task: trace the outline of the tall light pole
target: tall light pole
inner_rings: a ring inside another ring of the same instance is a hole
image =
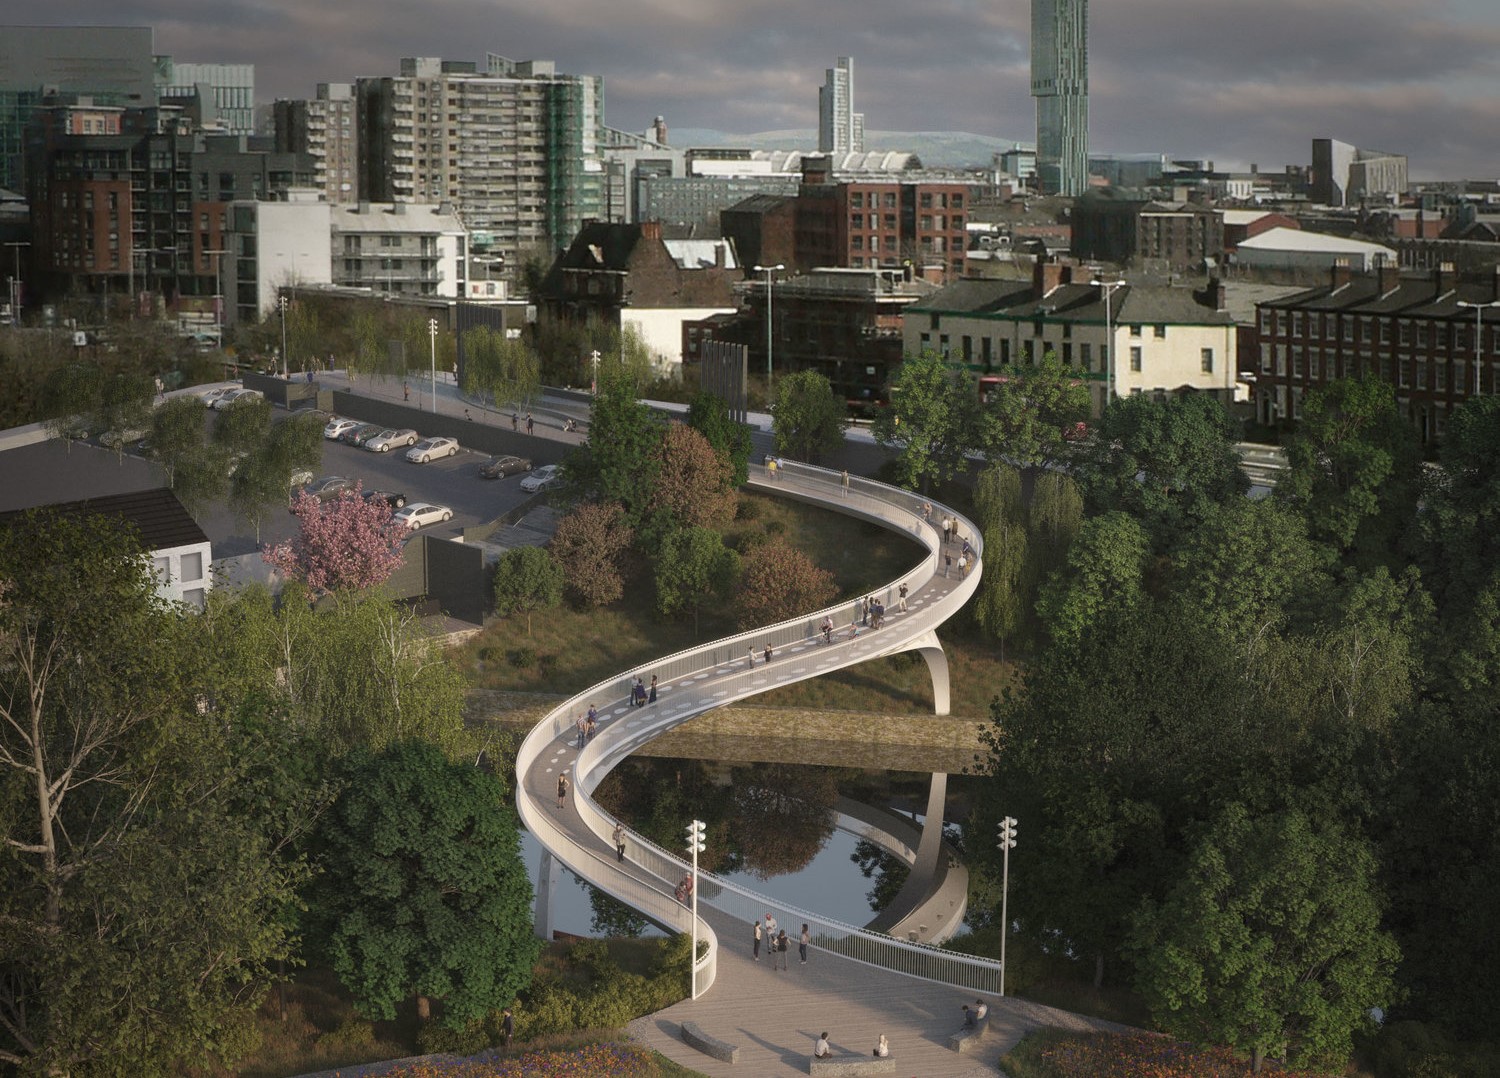
[[[436,318],[429,318],[428,325],[430,340],[431,370],[431,394],[432,412],[436,415],[436,341],[438,330],[438,323]]]
[[[696,976],[697,942],[697,907],[698,855],[706,849],[704,840],[707,825],[695,818],[686,829],[687,835],[687,846],[692,858],[691,918],[692,922],[692,946],[690,962],[691,998],[695,1000],[698,996]]]
[[[223,311],[223,304],[221,279],[222,255],[229,253],[227,249],[203,250],[203,256],[213,256],[215,260],[215,312],[216,344],[222,351]]]
[[[597,396],[598,388],[598,371],[601,353],[596,349],[591,352],[590,356],[592,363],[592,376],[591,391],[593,395]]]
[[[1500,307],[1500,300],[1478,303],[1459,300],[1455,304],[1461,308],[1476,310],[1476,328],[1474,346],[1474,379],[1473,396],[1478,397],[1481,391],[1482,314],[1484,309]]]
[[[1003,855],[1001,949],[1001,964],[999,993],[1003,998],[1005,994],[1006,948],[1009,927],[1008,916],[1008,863],[1009,851],[1016,846],[1016,832],[1017,820],[1008,816],[1001,821],[998,832],[999,846]]]
[[[773,337],[772,303],[773,299],[773,273],[785,270],[783,263],[772,266],[755,265],[754,272],[766,274],[766,339],[767,389],[768,411],[774,402],[772,365]]]
[[[287,340],[287,322],[288,298],[285,294],[278,296],[278,306],[281,318],[282,342],[282,356],[283,376],[285,380],[288,369]]]
[[[1111,300],[1114,292],[1128,283],[1124,280],[1106,281],[1095,277],[1088,283],[1102,290],[1105,305],[1106,321],[1106,383],[1105,406],[1113,399],[1116,393],[1115,362]]]
[[[11,280],[9,299],[11,304],[12,326],[19,327],[21,323],[22,289],[22,282],[20,270],[20,248],[32,246],[29,241],[14,241],[5,243],[6,247],[12,248],[14,252],[14,275]]]

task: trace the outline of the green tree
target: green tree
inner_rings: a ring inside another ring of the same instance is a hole
[[[1065,562],[1067,554],[1082,524],[1083,506],[1082,496],[1072,478],[1064,473],[1048,470],[1035,475],[1031,502],[1028,514],[1028,576],[1035,586],[1047,580]]]
[[[510,403],[525,404],[537,394],[540,384],[540,364],[536,354],[525,340],[508,338],[504,333],[486,325],[470,328],[463,336],[465,356],[463,388],[465,392],[488,396],[494,406]]]
[[[416,996],[419,1019],[429,1019],[431,998],[442,1002],[442,1025],[457,1029],[510,1002],[527,983],[540,946],[530,927],[531,886],[520,856],[520,838],[501,781],[471,766],[447,761],[438,749],[420,742],[404,740],[375,755],[361,750],[350,757],[348,786],[319,828],[317,863],[322,872],[312,896],[315,916],[327,928],[322,945],[334,970],[363,1013],[374,1019],[393,1020],[399,1003]]]
[[[1064,570],[1052,577],[1040,590],[1036,611],[1053,640],[1070,644],[1080,639],[1089,626],[1107,613],[1127,612],[1137,606],[1143,597],[1146,562],[1151,547],[1145,531],[1135,519],[1123,513],[1110,513],[1084,521],[1068,553]]]
[[[834,395],[827,378],[817,371],[803,370],[780,378],[776,384],[776,397],[773,412],[773,429],[776,451],[797,460],[814,463],[841,446],[848,420],[846,403]]]
[[[8,853],[0,862],[0,974],[0,1060],[26,1073],[181,1073],[189,1068],[222,1066],[247,1047],[239,1033],[264,992],[270,964],[290,953],[288,930],[279,915],[290,905],[298,874],[289,862],[272,861],[266,835],[235,801],[243,761],[219,722],[205,722],[196,705],[212,698],[194,622],[159,600],[139,536],[112,519],[33,512],[0,531],[0,579],[5,580],[5,602],[0,605],[0,791]]]
[[[269,440],[272,425],[271,404],[266,400],[253,398],[234,401],[215,413],[212,437],[217,444],[234,456],[248,456]]]
[[[178,396],[166,401],[153,412],[147,439],[150,455],[165,468],[169,486],[188,509],[201,509],[222,497],[227,489],[228,458],[219,446],[206,444],[204,407],[195,396]]]
[[[565,590],[574,601],[585,608],[605,605],[623,597],[625,561],[634,543],[634,533],[624,521],[621,507],[616,503],[585,502],[577,506],[561,519],[549,544],[554,559],[566,572]]]
[[[1021,632],[1032,605],[1032,588],[1028,573],[1028,537],[1026,527],[1026,511],[1022,499],[1020,474],[1007,464],[993,464],[979,475],[975,493],[976,521],[983,537],[986,561],[980,590],[975,600],[974,612],[981,629],[1001,643],[1003,661],[1005,642]]]
[[[972,385],[951,370],[940,355],[928,351],[919,356],[904,359],[890,386],[890,406],[877,414],[871,431],[881,444],[900,451],[895,463],[901,484],[926,493],[932,481],[942,482],[964,469],[966,452],[973,444],[978,399]]]
[[[704,527],[688,527],[666,534],[656,555],[655,576],[658,611],[667,617],[687,608],[692,609],[696,636],[700,609],[705,601],[726,600],[733,589],[740,570],[740,556],[725,546],[720,532]]]
[[[143,371],[118,370],[105,374],[100,384],[100,395],[89,425],[100,431],[139,431],[148,428],[154,396],[154,380]],[[123,438],[113,446],[117,459],[124,457],[126,444]]]
[[[636,527],[649,516],[651,491],[655,483],[659,449],[665,425],[659,414],[637,400],[630,380],[610,375],[601,377],[601,386],[591,406],[589,430],[585,442],[568,457],[564,468],[571,482],[582,490],[592,493],[600,500],[620,503],[629,526]]]
[[[1392,385],[1372,375],[1362,379],[1340,379],[1306,395],[1301,419],[1286,449],[1289,468],[1276,486],[1276,497],[1305,513],[1312,536],[1332,544],[1362,565],[1385,564],[1394,567],[1402,560],[1399,545],[1416,517],[1421,465],[1420,449],[1414,429],[1400,414]]]
[[[714,394],[699,392],[690,403],[686,418],[687,425],[702,435],[709,443],[716,454],[731,467],[733,485],[737,488],[744,486],[748,478],[748,462],[751,450],[751,440],[748,426],[733,419],[724,400]]]
[[[562,601],[565,571],[545,548],[523,546],[508,551],[501,557],[496,569],[494,591],[496,610],[500,617],[522,612],[526,615],[527,633],[531,634],[531,615],[533,611],[555,607]]]
[[[1147,903],[1137,912],[1131,946],[1138,969],[1137,984],[1150,1004],[1156,1021],[1171,1033],[1202,1043],[1224,1043],[1251,1054],[1253,1071],[1259,1073],[1264,1057],[1284,1054],[1297,1064],[1341,1067],[1349,1060],[1353,1032],[1373,1026],[1371,1010],[1391,1001],[1398,947],[1380,926],[1383,903],[1377,886],[1375,860],[1363,841],[1331,824],[1316,825],[1297,810],[1255,819],[1239,804],[1226,805],[1193,851],[1187,870],[1161,903]]]
[[[976,444],[990,460],[1005,460],[1021,468],[1044,468],[1062,461],[1071,454],[1073,441],[1090,414],[1091,402],[1088,386],[1070,369],[1062,365],[1050,350],[1035,367],[1016,370],[990,390],[976,423]]]
[[[1126,511],[1160,534],[1171,534],[1186,518],[1201,515],[1210,505],[1238,498],[1248,490],[1248,482],[1239,468],[1232,421],[1223,406],[1207,394],[1189,394],[1160,401],[1141,395],[1109,401],[1092,437],[1076,458],[1073,474],[1091,512]]]
[[[95,422],[95,416],[99,408],[103,390],[103,375],[97,365],[84,362],[71,362],[59,366],[52,371],[43,386],[40,405],[47,420],[47,426],[54,436],[65,439],[71,449],[71,441],[79,431],[87,432]]]

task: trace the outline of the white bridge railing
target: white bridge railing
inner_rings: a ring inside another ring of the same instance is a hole
[[[880,597],[892,613],[901,583],[921,602],[877,631],[861,632],[862,647],[841,639],[855,604],[848,601],[792,619],[688,649],[591,686],[549,712],[524,738],[517,755],[517,805],[524,825],[550,854],[581,878],[670,929],[689,932],[691,913],[672,893],[689,863],[633,832],[627,833],[627,866],[615,861],[612,834],[616,823],[589,795],[619,761],[653,738],[696,715],[784,684],[935,642],[932,632],[961,608],[977,588],[982,570],[983,541],[976,528],[952,509],[883,483],[787,461],[773,482],[761,467],[752,467],[751,483],[762,492],[795,498],[870,520],[914,539],[929,552],[913,569],[869,594]],[[807,923],[815,946],[873,966],[978,991],[994,991],[999,983],[1000,963],[887,936],[792,907],[699,870],[698,901],[744,921],[748,940],[750,921],[771,910],[792,937]],[[575,807],[586,830],[579,834],[560,825],[561,817],[547,806],[547,791],[529,789],[525,776],[591,703],[606,720],[574,762]],[[974,566],[966,577],[945,568],[938,521],[945,515],[954,517],[974,552]],[[717,939],[701,916],[697,933],[709,946],[693,967],[696,993],[706,991],[716,975]],[[649,710],[625,706],[629,690],[638,675],[658,677],[659,703]],[[943,570],[951,573],[952,589],[932,599],[919,594]],[[775,651],[772,677],[763,663],[746,661],[749,649],[759,655],[768,643]],[[823,646],[820,625],[829,616],[839,631],[832,647]],[[632,865],[649,875],[644,881]]]

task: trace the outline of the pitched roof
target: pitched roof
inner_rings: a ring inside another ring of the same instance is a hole
[[[65,514],[112,516],[132,525],[140,535],[147,550],[157,550],[209,542],[207,536],[171,490],[164,488],[102,496],[73,502],[57,503],[41,507]],[[0,515],[0,523],[13,528],[27,510],[19,510]]]

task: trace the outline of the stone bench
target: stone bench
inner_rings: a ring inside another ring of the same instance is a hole
[[[836,1055],[826,1058],[809,1058],[809,1073],[813,1075],[857,1075],[895,1073],[897,1064],[894,1056],[881,1057],[846,1055]]]
[[[680,1031],[682,1040],[690,1046],[716,1059],[736,1064],[739,1050],[738,1046],[707,1035],[694,1021],[681,1022]]]
[[[987,1017],[973,1026],[965,1026],[949,1037],[947,1046],[952,1050],[961,1054],[969,1052],[975,1049],[987,1031],[988,1022]]]

